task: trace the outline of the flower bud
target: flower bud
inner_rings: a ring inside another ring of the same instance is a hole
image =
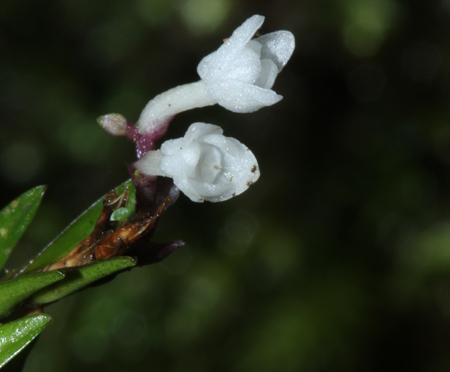
[[[124,136],[126,132],[127,126],[127,121],[122,115],[118,114],[108,114],[97,118],[98,124],[110,134],[114,136]]]

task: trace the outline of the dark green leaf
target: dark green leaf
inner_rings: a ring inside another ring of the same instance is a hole
[[[15,356],[33,340],[52,320],[51,316],[44,314],[37,314],[22,318],[0,326],[0,368],[2,367]]]
[[[0,269],[4,265],[11,252],[33,218],[41,201],[46,189],[46,186],[38,186],[26,192],[13,201],[0,212]]]
[[[104,198],[102,197],[79,216],[37,256],[23,272],[28,272],[42,268],[54,262],[63,257],[73,250],[82,240],[92,233],[96,222],[101,212]],[[119,194],[122,193],[127,185],[131,187],[132,183],[130,179],[117,188]]]
[[[64,279],[64,274],[58,271],[52,271],[50,272],[36,273],[34,274],[26,275],[0,283],[0,318],[8,316],[14,309],[17,306],[27,298],[36,292],[60,280]]]
[[[86,286],[115,272],[135,266],[137,262],[131,257],[124,256],[115,258],[99,261],[91,265],[82,266],[77,268],[62,269],[66,276],[64,281],[52,285],[42,290],[34,295],[31,300],[32,303],[41,304],[46,304],[60,299]]]

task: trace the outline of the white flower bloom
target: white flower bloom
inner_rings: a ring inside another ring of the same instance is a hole
[[[218,126],[202,123],[195,123],[190,126],[183,138],[165,141],[159,151],[150,151],[135,163],[136,168],[147,175],[172,177],[176,186],[194,202],[202,202],[206,200],[212,202],[224,201],[242,193],[258,179],[260,175],[258,164],[252,152],[244,145],[237,140],[233,138],[223,136],[223,130]]]
[[[280,31],[268,34],[251,40],[264,21],[264,16],[254,15],[243,23],[223,45],[216,51],[205,57],[198,66],[198,74],[206,84],[208,93],[222,106],[234,112],[247,113],[253,112],[263,107],[272,105],[281,100],[282,96],[278,95],[271,89],[278,74],[289,60],[295,47],[294,35],[287,31]]]
[[[253,112],[265,106],[273,105],[283,98],[271,89],[278,74],[289,60],[295,47],[294,35],[287,31],[280,31],[264,35],[251,40],[264,21],[264,16],[254,15],[237,28],[218,50],[205,57],[198,66],[197,70],[201,80],[195,83],[185,85],[174,88],[156,97],[147,104],[136,125],[142,133],[147,133],[156,129],[161,121],[178,113],[189,109],[211,105],[216,103],[234,112],[245,113]]]

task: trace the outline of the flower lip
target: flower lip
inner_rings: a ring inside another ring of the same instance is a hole
[[[161,146],[161,150],[149,152],[135,164],[137,168],[149,175],[160,175],[173,178],[175,185],[193,201],[198,202],[208,201],[215,202],[227,200],[245,191],[258,179],[260,174],[257,162],[252,152],[244,145],[234,138],[225,137],[221,128],[214,125],[202,123],[195,123],[190,126],[183,138],[167,141]]]

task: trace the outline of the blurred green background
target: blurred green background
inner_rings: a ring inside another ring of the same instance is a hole
[[[235,114],[217,106],[181,113],[173,122],[166,138],[181,137],[191,123],[198,121],[221,125],[228,136],[234,136],[254,150],[263,175],[250,191],[223,204],[194,204],[184,196],[163,216],[153,240],[159,242],[181,239],[188,244],[162,263],[123,273],[110,283],[86,290],[45,309],[55,321],[40,337],[25,365],[25,371],[243,371],[428,371],[450,371],[450,0],[171,0],[1,0],[0,5],[0,206],[35,185],[49,184],[48,192],[33,224],[17,249],[11,265],[24,263],[97,198],[129,177],[125,164],[135,161],[132,143],[108,136],[95,122],[97,116],[118,111],[134,123],[148,100],[171,87],[197,80],[196,67],[202,57],[215,50],[233,30],[254,13],[267,16],[261,34],[283,29],[293,31],[297,45],[294,55],[275,83],[274,90],[285,97],[280,103],[251,114]]]

